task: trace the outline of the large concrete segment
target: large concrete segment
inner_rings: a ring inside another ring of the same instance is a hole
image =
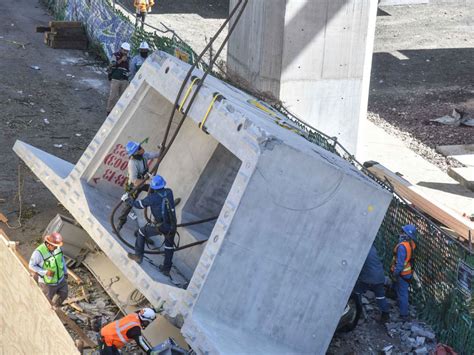
[[[259,0],[249,3],[229,43],[228,50],[228,68],[231,74],[239,77],[254,90],[268,92],[282,101],[289,110],[311,125],[336,138],[351,151],[355,151],[359,130],[359,121],[364,120],[366,114],[377,4],[377,0],[289,0],[285,1]],[[231,7],[236,4],[238,0],[231,0]]]
[[[124,157],[123,147],[128,139],[147,140],[144,147],[151,150],[161,142],[168,115],[189,66],[163,53],[156,53],[147,60],[89,146],[75,166],[21,142],[15,144],[14,150],[72,214],[109,258],[150,302],[157,306],[165,299],[165,313],[184,316],[183,335],[197,353],[256,353],[289,353],[306,351],[317,343],[320,353],[325,350],[369,248],[392,196],[342,159],[309,142],[304,138],[307,133],[269,106],[215,78],[208,77],[194,103],[187,119],[159,169],[182,202],[178,208],[178,221],[186,222],[218,215],[216,222],[179,229],[182,243],[210,238],[203,246],[176,253],[172,282],[158,271],[156,266],[162,262],[161,256],[151,256],[139,265],[127,258],[128,248],[112,232],[109,222],[109,214],[122,193]],[[134,224],[131,220],[121,233],[129,243],[133,243]],[[215,92],[224,97],[210,107]],[[204,128],[198,126],[210,109]],[[176,281],[184,275],[186,279],[177,288]],[[324,294],[314,285],[323,285],[326,289]],[[298,336],[288,323],[302,332]],[[200,77],[203,73],[197,69],[193,74]],[[189,81],[185,88],[194,91]],[[312,340],[304,339],[309,333]]]
[[[13,354],[17,355],[38,354],[79,354],[72,338],[52,308],[49,302],[35,281],[13,251],[3,231],[0,228],[0,281],[1,285],[0,310],[0,354],[8,355]]]
[[[193,318],[197,323],[235,324],[237,330],[250,334],[267,344],[278,343],[296,353],[319,353],[324,354],[338,322],[337,314],[341,314],[366,255],[385,213],[385,207],[390,198],[384,191],[379,191],[362,179],[354,178],[353,172],[343,170],[324,159],[324,153],[319,159],[278,143],[272,150],[263,152],[243,197],[193,311]],[[227,348],[223,353],[233,353],[233,348]],[[260,210],[255,214],[255,206],[260,206]],[[217,342],[220,335],[214,333]]]

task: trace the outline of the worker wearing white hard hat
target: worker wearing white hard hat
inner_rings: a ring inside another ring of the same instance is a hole
[[[131,47],[129,43],[123,42],[120,47],[120,50],[114,53],[111,59],[111,63],[108,68],[108,77],[111,82],[110,91],[109,97],[107,105],[107,116],[111,112],[113,108],[127,87],[128,83],[130,60],[129,54]]]
[[[138,54],[133,57],[131,61],[130,68],[130,80],[132,80],[135,75],[143,64],[148,56],[149,56],[150,51],[150,47],[149,45],[146,41],[142,41],[140,45],[138,50]]]
[[[144,338],[142,334],[142,329],[145,329],[152,321],[156,319],[156,312],[150,308],[143,308],[143,309],[133,312],[118,320],[112,322],[104,326],[101,330],[100,355],[119,354],[119,349],[134,341],[146,354],[151,354],[152,348]]]

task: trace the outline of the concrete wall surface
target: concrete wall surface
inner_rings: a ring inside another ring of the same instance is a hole
[[[366,115],[377,4],[377,0],[257,0],[249,3],[233,35],[230,39],[228,49],[228,70],[232,75],[240,77],[251,88],[258,91],[269,92],[281,101],[294,114],[309,124],[329,135],[337,137],[348,150],[355,152],[360,122]],[[238,0],[231,0],[231,7],[236,4]]]
[[[211,76],[206,79],[174,143],[160,166],[159,172],[182,201],[177,207],[178,222],[188,222],[219,215],[216,221],[179,230],[181,245],[199,240],[208,240],[205,244],[175,253],[171,279],[160,273],[156,266],[162,262],[162,255],[151,255],[140,265],[127,258],[128,247],[113,234],[109,222],[110,213],[122,194],[127,159],[123,147],[129,139],[141,141],[146,150],[154,150],[162,142],[164,131],[177,94],[189,68],[188,64],[159,51],[147,59],[77,164],[73,165],[21,142],[15,144],[14,150],[78,221],[112,262],[150,302],[157,306],[166,300],[165,311],[171,316],[181,315],[184,319],[182,334],[197,353],[324,353],[329,343],[371,244],[383,219],[392,196],[346,161],[306,140],[306,132],[266,104]],[[130,220],[120,234],[133,245],[136,222]],[[194,93],[196,89],[188,80],[178,105],[187,108],[186,91]],[[210,107],[214,93],[219,93],[224,97]],[[178,112],[171,125],[173,133],[181,117]],[[192,76],[202,77],[203,73],[196,68]],[[208,111],[209,115],[203,127],[199,126]]]
[[[4,355],[23,354],[27,355],[34,354],[68,355],[79,354],[73,340],[59,319],[39,287],[26,269],[8,245],[8,241],[4,238],[3,231],[0,230],[0,338],[0,354]]]

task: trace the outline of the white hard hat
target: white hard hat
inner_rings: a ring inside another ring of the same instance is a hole
[[[146,321],[151,322],[156,319],[156,314],[154,310],[150,308],[142,308],[144,309],[140,310],[138,314],[140,319],[143,321]]]
[[[150,48],[147,42],[145,41],[141,42],[141,43],[139,47],[139,49],[144,49],[149,50]]]
[[[123,44],[122,42],[121,48],[125,50],[130,51],[131,49],[131,47],[129,43],[125,42]]]

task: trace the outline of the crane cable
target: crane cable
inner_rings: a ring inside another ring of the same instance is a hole
[[[160,164],[168,152],[175,140],[190,110],[190,109],[206,78],[211,71],[212,66],[219,56],[238,23],[247,5],[248,0],[239,0],[230,13],[224,22],[200,54],[188,71],[178,92],[169,118],[162,143],[160,146],[160,154],[156,163],[150,171],[150,175],[155,175],[158,170]],[[182,94],[186,85],[198,63],[236,13],[239,8],[241,8],[222,43],[211,62],[208,68],[204,73],[203,77],[199,80],[196,89],[189,102],[178,125],[170,139],[169,144],[167,142],[171,127],[172,122]],[[134,249],[134,246],[125,240],[117,229],[114,222],[114,217],[117,211],[124,201],[121,200],[114,208],[110,216],[110,221],[113,231],[122,242],[131,249]],[[203,223],[217,219],[218,215],[204,219],[185,223],[177,224],[177,227],[183,227]],[[175,248],[174,251],[179,251],[197,245],[205,243],[208,239],[187,244],[181,247]],[[145,180],[132,189],[129,194],[132,195],[140,189],[145,184]],[[164,251],[159,250],[157,251],[145,250],[144,254],[164,254]],[[147,210],[145,208],[144,214],[149,224],[151,221],[147,215]],[[148,194],[150,193],[151,189],[149,189]]]

